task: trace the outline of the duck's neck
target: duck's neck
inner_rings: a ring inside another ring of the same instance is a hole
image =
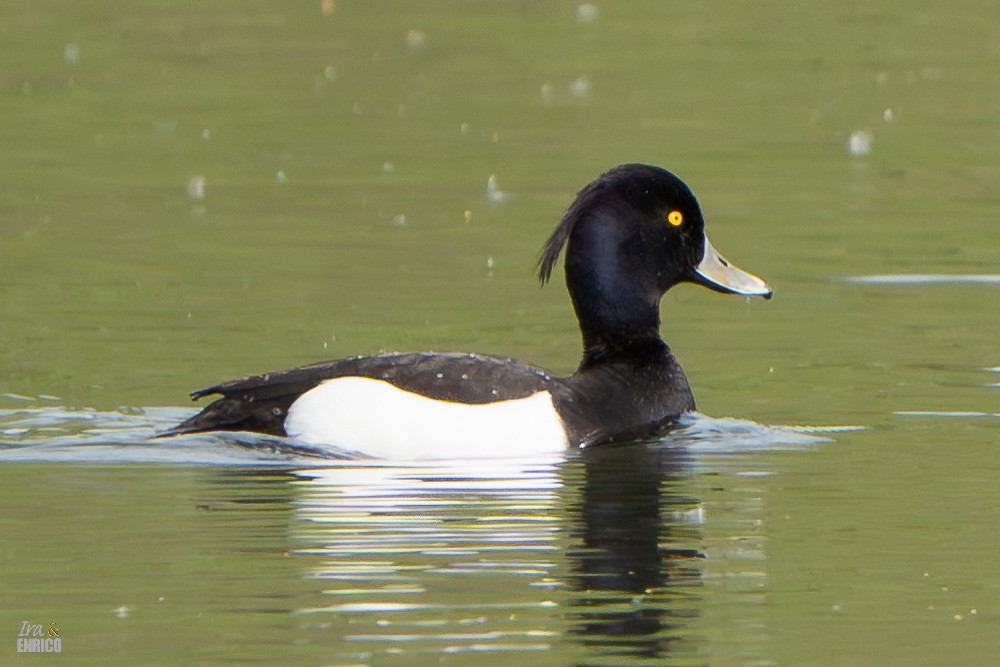
[[[577,282],[570,292],[580,325],[583,345],[583,364],[606,358],[640,351],[647,352],[652,348],[666,347],[659,334],[660,323],[658,299],[645,296],[633,285],[627,283],[609,284],[607,275],[600,279],[600,289]]]
[[[641,238],[629,226],[620,224],[616,212],[598,211],[579,220],[568,242],[565,267],[567,284],[581,329],[584,349],[584,361],[636,349],[647,349],[651,345],[664,345],[659,335],[659,301],[663,294],[656,266],[651,266]]]

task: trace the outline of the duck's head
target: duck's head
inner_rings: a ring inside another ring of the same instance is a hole
[[[628,164],[614,168],[583,188],[543,248],[539,264],[539,277],[544,284],[549,278],[564,244],[567,248],[565,264],[566,281],[583,333],[585,347],[627,345],[659,335],[659,301],[666,291],[679,282],[693,282],[722,293],[770,298],[773,292],[760,278],[736,268],[717,253],[706,237],[702,214],[696,198],[680,179],[662,168],[639,164]]]

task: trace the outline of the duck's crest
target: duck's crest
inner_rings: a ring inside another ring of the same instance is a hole
[[[601,199],[606,199],[611,203],[615,198],[610,192],[633,204],[648,197],[652,185],[662,186],[664,176],[676,180],[675,176],[660,168],[644,164],[623,164],[608,171],[579,191],[575,200],[543,247],[538,260],[538,276],[543,285],[549,280],[562,248],[566,244],[575,224],[588,213],[592,211]]]
[[[540,282],[543,286],[550,279],[552,271],[565,244],[575,224],[589,207],[605,188],[605,177],[612,172],[608,172],[600,178],[590,183],[579,191],[576,198],[541,250],[538,262],[538,274]]]

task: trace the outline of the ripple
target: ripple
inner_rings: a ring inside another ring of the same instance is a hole
[[[324,473],[332,477],[346,474],[345,483],[360,477],[383,474],[386,468],[406,467],[408,462],[379,460],[330,447],[313,447],[289,438],[242,432],[212,432],[160,438],[156,435],[194,413],[190,408],[158,407],[124,407],[114,411],[49,406],[0,409],[0,462],[168,463],[191,465],[262,465],[331,468]],[[806,447],[829,441],[829,434],[857,430],[858,426],[761,425],[747,420],[716,418],[694,413],[680,418],[677,428],[652,445],[672,450],[681,449],[694,457]],[[538,459],[530,457],[501,457],[479,461],[456,459],[441,462],[459,479],[477,478],[483,489],[492,483],[497,491],[512,490],[538,482],[522,471],[504,476],[506,462],[514,461],[516,465],[549,464],[577,454],[570,452]],[[443,489],[450,483],[446,477],[432,483]],[[27,402],[32,397],[7,397],[10,401]]]
[[[896,411],[892,414],[899,416],[908,417],[957,418],[1000,417],[1000,413],[994,413],[975,411]]]
[[[859,284],[891,286],[932,285],[935,284],[977,284],[1000,285],[1000,274],[875,274],[869,275],[847,277],[842,279],[845,282]]]

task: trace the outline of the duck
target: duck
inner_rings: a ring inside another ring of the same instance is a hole
[[[219,431],[240,431],[284,437],[313,448],[380,459],[425,459],[527,456],[661,437],[697,407],[687,377],[660,333],[660,302],[667,291],[681,283],[693,283],[724,294],[771,299],[772,289],[760,278],[735,266],[720,255],[708,240],[701,208],[690,188],[672,172],[656,166],[636,163],[613,167],[581,189],[542,248],[536,268],[541,285],[548,283],[565,247],[564,278],[582,336],[582,359],[573,374],[560,377],[534,365],[502,356],[459,352],[387,353],[334,360],[227,381],[191,393],[193,401],[216,394],[217,398],[196,414],[160,435],[170,436]]]

